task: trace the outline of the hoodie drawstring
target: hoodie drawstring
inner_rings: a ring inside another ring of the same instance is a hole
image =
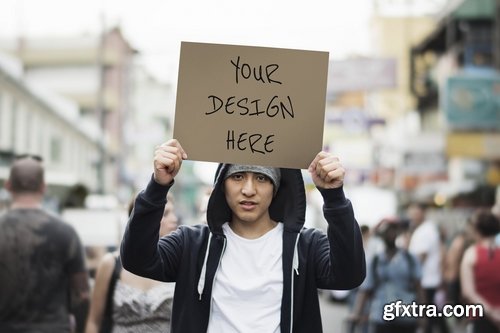
[[[205,284],[206,273],[206,269],[207,263],[210,247],[212,237],[212,233],[210,231],[209,235],[208,242],[205,255],[203,264],[198,283],[198,287],[197,288],[199,295],[199,300],[201,300]]]
[[[293,260],[292,267],[298,276],[299,274],[299,263],[298,248],[298,244],[300,236],[300,232],[299,232],[296,239],[294,249]]]
[[[291,297],[290,318],[290,332],[294,331],[293,330],[293,324],[294,304],[294,276],[293,272],[295,271],[296,274],[299,275],[299,269],[298,271],[299,266],[298,245],[299,238],[300,236],[300,231],[297,235],[294,248],[293,260],[292,264],[291,285]]]

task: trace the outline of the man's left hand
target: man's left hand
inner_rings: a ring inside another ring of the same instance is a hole
[[[337,157],[335,157],[329,153],[323,151],[318,153],[314,159],[311,163],[308,169],[311,174],[313,182],[318,188],[329,189],[338,188],[342,186],[344,180],[345,170]]]

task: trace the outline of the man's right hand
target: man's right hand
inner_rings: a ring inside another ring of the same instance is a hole
[[[156,148],[154,160],[154,178],[157,183],[161,185],[167,185],[171,183],[179,171],[182,163],[182,160],[187,159],[187,155],[180,144],[176,139],[171,139]]]

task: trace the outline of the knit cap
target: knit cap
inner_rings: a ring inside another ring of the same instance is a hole
[[[236,173],[250,172],[262,174],[266,176],[270,179],[274,186],[274,195],[278,190],[280,183],[281,173],[279,168],[268,167],[255,165],[246,165],[232,164],[228,169],[225,175],[225,179]]]

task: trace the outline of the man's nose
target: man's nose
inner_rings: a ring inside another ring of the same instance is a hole
[[[247,196],[250,196],[255,194],[255,184],[253,178],[254,177],[247,177],[244,182],[242,190],[242,193]]]

